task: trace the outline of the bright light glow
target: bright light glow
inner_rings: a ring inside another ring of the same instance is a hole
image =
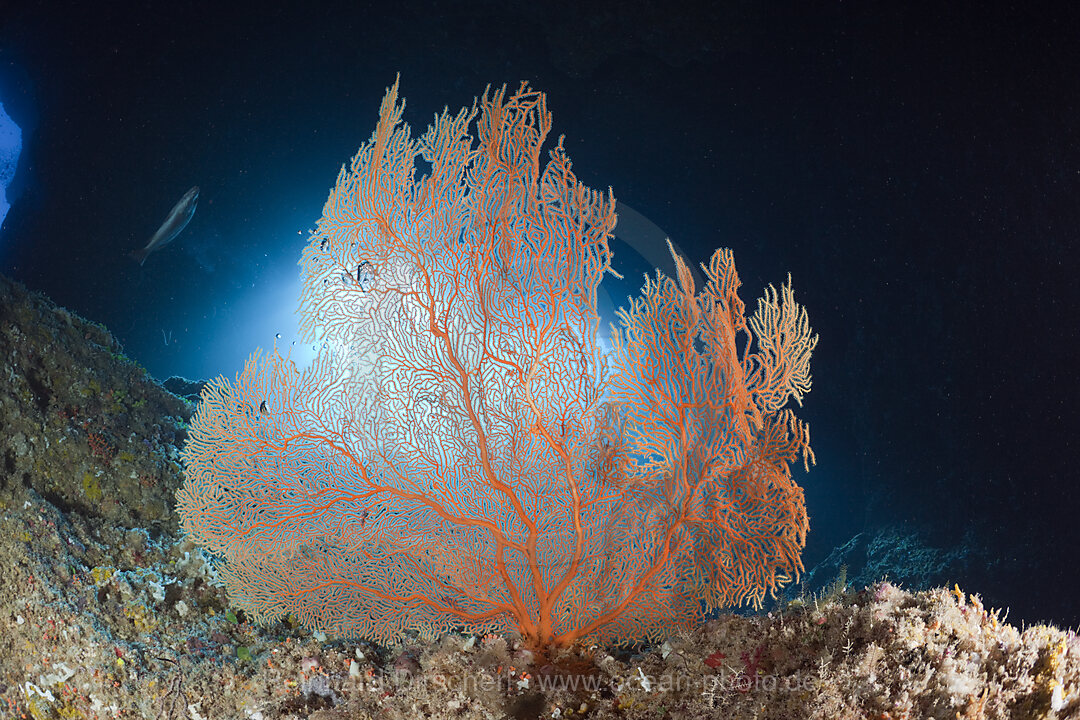
[[[12,182],[22,146],[21,128],[6,114],[2,103],[0,103],[0,228],[10,207],[6,197],[6,190]]]

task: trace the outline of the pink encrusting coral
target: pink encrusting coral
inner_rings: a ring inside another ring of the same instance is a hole
[[[263,622],[291,614],[311,628],[381,640],[409,627],[429,636],[460,626],[475,632],[519,631],[533,647],[567,645],[580,638],[621,643],[665,634],[722,605],[756,603],[799,572],[807,524],[803,493],[789,473],[791,462],[812,460],[807,429],[786,406],[810,390],[809,359],[817,340],[788,284],[768,290],[747,319],[730,250],[713,254],[700,290],[679,256],[674,280],[657,273],[619,315],[609,354],[600,352],[596,292],[612,263],[608,242],[616,222],[614,198],[578,183],[560,141],[542,158],[552,119],[543,94],[522,85],[516,93],[486,92],[474,107],[440,114],[420,138],[402,123],[397,83],[386,92],[375,133],[340,175],[303,257],[302,327],[320,348],[317,359],[304,371],[279,354],[253,355],[235,382],[220,378],[205,389],[184,454],[186,481],[177,495],[183,530],[217,558],[233,602]],[[418,155],[428,172],[417,178]]]

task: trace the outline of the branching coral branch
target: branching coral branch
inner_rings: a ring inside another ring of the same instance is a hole
[[[462,626],[476,632],[520,631],[534,647],[565,645],[583,638],[621,642],[656,636],[699,619],[704,609],[761,600],[799,572],[807,524],[802,490],[791,480],[790,463],[812,460],[807,429],[785,406],[810,390],[809,358],[817,341],[788,284],[769,289],[747,321],[731,251],[717,251],[704,269],[706,285],[698,290],[685,263],[675,253],[676,277],[653,276],[619,316],[610,354],[600,352],[596,289],[611,269],[610,239],[616,222],[614,196],[590,190],[577,180],[560,140],[542,157],[552,123],[544,95],[522,84],[515,93],[488,90],[471,108],[441,114],[418,139],[404,124],[396,84],[388,90],[374,134],[340,174],[303,256],[302,329],[322,350],[304,371],[279,354],[254,354],[235,381],[220,379],[206,386],[184,454],[186,480],[177,500],[184,530],[218,559],[232,600],[262,622],[293,614],[311,628],[383,640],[407,628],[432,636]],[[429,166],[418,179],[416,158]]]

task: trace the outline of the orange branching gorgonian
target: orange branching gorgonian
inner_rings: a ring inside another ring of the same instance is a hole
[[[788,284],[768,289],[750,318],[745,317],[731,252],[717,250],[706,267],[702,289],[675,252],[676,279],[657,273],[619,315],[608,353],[600,351],[597,288],[611,268],[610,240],[616,221],[614,197],[578,183],[560,141],[542,158],[552,121],[544,95],[523,84],[516,93],[488,92],[471,108],[440,114],[422,137],[411,136],[396,84],[387,91],[374,134],[340,175],[303,257],[302,329],[320,348],[313,364],[302,370],[279,354],[253,355],[234,382],[220,378],[206,386],[183,453],[186,481],[177,495],[183,529],[215,558],[233,602],[261,622],[292,615],[309,628],[381,641],[409,628],[430,636],[460,627],[476,633],[518,631],[536,649],[578,641],[623,642],[658,637],[716,607],[761,601],[800,571],[807,524],[803,492],[791,479],[790,463],[812,461],[807,428],[785,406],[810,391],[809,357],[817,341]]]

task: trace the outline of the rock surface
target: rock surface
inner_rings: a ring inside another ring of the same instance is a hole
[[[451,635],[429,645],[405,636],[388,648],[345,639],[314,638],[286,622],[260,629],[232,610],[207,561],[179,534],[172,497],[182,478],[177,456],[193,406],[162,388],[123,353],[109,332],[0,277],[0,624],[0,708],[13,718],[472,718],[1080,718],[1080,637],[1045,625],[1019,630],[958,588],[910,593],[883,581],[857,591],[838,583],[823,596],[798,599],[755,617],[725,615],[691,631],[676,631],[660,646],[633,650],[582,646],[539,658],[512,638]]]

